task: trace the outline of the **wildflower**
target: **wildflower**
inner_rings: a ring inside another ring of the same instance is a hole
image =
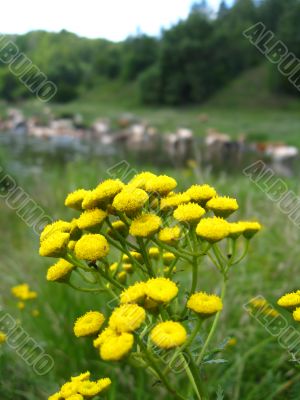
[[[85,234],[78,240],[75,246],[75,255],[80,259],[86,260],[93,261],[100,259],[104,257],[108,254],[109,250],[109,245],[105,237],[99,234]]]
[[[72,395],[66,398],[66,400],[84,400],[84,397],[80,394],[75,394],[73,395]]]
[[[67,233],[56,231],[58,232],[55,232],[50,236],[45,239],[41,242],[40,247],[39,254],[44,257],[60,257],[64,255],[66,251],[67,245],[70,237],[69,233]]]
[[[268,305],[268,303],[265,299],[261,298],[254,298],[250,300],[251,305],[256,308],[262,308]]]
[[[107,216],[106,212],[100,209],[94,208],[96,209],[90,209],[83,212],[77,220],[77,224],[80,229],[87,229],[92,228],[99,227],[104,220]]]
[[[98,336],[93,342],[93,346],[96,348],[100,348],[101,345],[109,338],[118,336],[118,333],[113,329],[109,327],[106,327]]]
[[[47,225],[46,225],[40,235],[40,240],[41,242],[49,237],[56,232],[64,232],[69,233],[72,227],[71,223],[61,220],[59,220]]]
[[[85,196],[90,192],[84,189],[79,189],[75,191],[72,191],[74,192],[68,194],[65,200],[65,206],[81,211],[82,209],[82,203],[85,197]]]
[[[23,310],[25,307],[25,303],[22,301],[17,303],[17,307],[19,310]]]
[[[116,221],[115,220],[112,224],[112,228],[109,228],[107,232],[107,234],[116,240],[118,239],[116,232],[123,236],[124,237],[128,236],[129,230],[128,226],[122,221],[120,220]]]
[[[167,252],[163,253],[163,260],[166,265],[170,265],[176,258],[174,254],[171,252]]]
[[[55,393],[47,398],[49,399],[47,400],[62,400],[62,398],[60,392],[56,392],[58,393]]]
[[[80,383],[78,387],[78,392],[84,396],[88,397],[92,397],[98,395],[104,388],[109,386],[111,383],[110,379],[106,378],[107,379],[108,379],[107,383],[105,386],[103,385],[99,382],[93,382],[89,380],[86,380]]]
[[[218,197],[214,197],[211,199],[206,203],[206,207],[210,210],[212,210],[216,216],[225,218],[227,217],[239,208],[236,199],[227,197],[223,197],[219,196]]]
[[[278,311],[272,308],[268,307],[264,309],[263,312],[266,316],[272,317],[274,318],[278,316],[279,315],[280,315]]]
[[[131,333],[123,332],[121,334],[109,337],[100,347],[100,356],[103,360],[108,361],[117,361],[121,359],[127,355],[132,348],[134,343],[134,338]]]
[[[74,332],[76,337],[80,337],[93,335],[97,333],[100,329],[105,319],[102,313],[94,311],[90,311],[85,314],[76,320],[75,324],[74,325]]]
[[[292,310],[299,306],[300,306],[300,293],[294,292],[286,294],[280,298],[279,299],[277,302],[278,305],[284,308],[286,308]]]
[[[130,303],[141,303],[144,299],[146,294],[145,291],[146,286],[145,282],[138,282],[131,286],[130,286],[121,293],[120,298],[120,302],[121,304]]]
[[[65,398],[65,399],[69,397],[78,393],[78,382],[66,382],[61,388],[60,393],[61,397]]]
[[[166,195],[171,191],[177,186],[177,184],[176,180],[166,175],[159,175],[161,176],[156,176],[147,180],[147,181],[145,185],[145,190],[149,192],[154,192],[164,196]]]
[[[159,248],[155,247],[150,247],[148,251],[149,257],[154,259],[158,259],[160,254]]]
[[[176,193],[178,194],[173,194],[168,196],[161,199],[160,204],[160,209],[163,210],[169,210],[177,207],[182,204],[189,203],[190,201],[190,197],[185,193]]]
[[[0,344],[2,344],[6,342],[7,338],[6,334],[4,332],[0,331]]]
[[[56,281],[60,282],[65,280],[69,277],[70,273],[70,272],[76,267],[64,259],[60,259],[57,263],[50,267],[49,268],[47,272],[47,280],[50,281]]]
[[[100,387],[101,387],[101,391],[103,391],[107,389],[111,384],[111,382],[110,378],[102,378],[97,381],[97,382]]]
[[[25,284],[22,284],[12,287],[11,291],[14,296],[19,299],[24,301],[33,299],[37,298],[37,292],[33,291],[31,291],[29,285],[24,283]]]
[[[88,193],[85,198],[82,204],[83,209],[90,209],[105,206],[124,188],[124,184],[120,180],[116,179],[107,179],[101,183],[93,190]]]
[[[148,194],[144,190],[136,188],[130,189],[127,188],[123,190],[115,197],[112,205],[117,211],[124,212],[129,215],[133,215],[138,211],[143,208],[144,204],[148,201]]]
[[[118,268],[118,263],[116,262],[112,264],[111,264],[109,268],[109,269],[111,272],[115,272]]]
[[[173,226],[175,227],[168,227],[161,229],[158,235],[159,240],[163,242],[171,245],[174,244],[179,240],[181,231],[179,227],[177,226]]]
[[[194,203],[190,202],[190,203],[179,205],[177,209],[174,211],[173,215],[175,219],[181,222],[187,222],[193,224],[199,221],[201,217],[205,214],[205,210],[201,206],[196,203]]]
[[[156,175],[150,172],[143,172],[136,175],[129,181],[128,186],[131,186],[137,188],[144,189],[145,191],[146,184],[149,180],[156,177]]]
[[[155,278],[149,279],[146,283],[145,291],[147,296],[153,300],[160,303],[165,303],[169,302],[176,296],[178,292],[178,288],[174,282],[169,279],[161,277],[159,278]]]
[[[160,217],[156,215],[152,214],[143,214],[143,215],[139,217],[132,221],[129,232],[132,236],[143,237],[148,237],[152,235],[158,231],[160,226],[162,222]]]
[[[142,257],[141,253],[134,251],[130,251],[130,253],[131,257],[135,259],[140,262],[143,261],[143,257]],[[130,261],[131,260],[127,254],[124,254],[122,258],[123,261],[126,262]]]
[[[222,310],[223,306],[222,301],[220,297],[215,295],[210,295],[204,292],[197,292],[199,293],[194,293],[189,299],[187,303],[187,307],[195,312],[199,314],[203,317],[208,317]]]
[[[127,272],[128,273],[132,273],[134,268],[133,269],[133,265],[130,263],[124,263],[122,266],[123,270]]]
[[[145,320],[146,314],[144,309],[136,304],[123,304],[114,310],[109,320],[109,326],[116,331],[120,333],[125,332],[130,332],[134,331],[140,327]]]
[[[69,250],[73,251],[75,247],[76,243],[76,241],[74,240],[70,240],[67,246],[68,250]]]
[[[300,307],[297,307],[293,312],[293,319],[298,322],[300,322]]]
[[[208,218],[202,219],[199,223],[196,228],[196,232],[198,236],[207,241],[213,243],[221,240],[227,237],[230,233],[230,227],[229,223],[225,220],[221,218],[217,217]]]
[[[160,348],[164,349],[168,349],[180,346],[185,342],[187,338],[187,334],[185,329],[181,323],[171,321],[167,321],[158,324],[152,329],[150,336],[152,341]]]
[[[244,233],[245,229],[245,227],[244,223],[240,222],[234,222],[229,224],[230,232],[229,237],[234,238],[232,239],[237,239],[240,235]]]
[[[243,221],[242,223],[244,227],[244,230],[243,235],[248,239],[252,238],[257,232],[261,230],[261,224],[258,222]]]
[[[216,190],[212,187],[206,184],[202,185],[192,185],[185,193],[189,196],[191,200],[198,203],[203,206],[205,205],[207,201],[216,196],[217,194]]]
[[[119,272],[117,276],[118,280],[122,283],[125,283],[127,278],[127,274],[126,271],[122,271],[120,272]]]

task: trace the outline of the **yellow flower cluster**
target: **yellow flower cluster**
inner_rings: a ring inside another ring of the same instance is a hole
[[[90,372],[88,371],[77,376],[71,378],[71,380],[62,385],[59,391],[48,397],[48,400],[64,400],[62,399],[71,400],[80,400],[91,399],[96,396],[106,391],[110,387],[111,383],[110,378],[102,378],[96,381],[90,381]]]
[[[11,290],[12,294],[18,299],[22,300],[23,301],[35,299],[37,298],[37,292],[30,290],[30,288],[28,284],[24,283],[13,287]]]
[[[72,271],[72,270],[76,267],[64,259],[60,259],[59,261],[52,266],[50,266],[47,272],[47,276],[46,277],[48,281],[55,281],[60,282],[64,281],[68,279]]]
[[[74,332],[76,337],[90,336],[96,334],[100,331],[101,327],[105,320],[105,318],[102,313],[94,311],[89,312],[77,319],[74,325]]]

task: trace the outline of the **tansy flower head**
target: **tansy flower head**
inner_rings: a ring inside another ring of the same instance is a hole
[[[56,281],[60,282],[65,280],[69,278],[70,272],[76,267],[64,259],[60,259],[57,263],[50,267],[49,268],[47,272],[47,280],[50,281]]]
[[[88,371],[84,373],[81,373],[81,374],[77,376],[71,377],[71,381],[75,381],[79,382],[81,381],[88,380],[90,377],[90,372]]]
[[[97,209],[92,209],[84,211],[77,220],[77,224],[80,229],[87,229],[92,228],[99,227],[104,220],[107,216],[107,214],[105,211],[95,208]]]
[[[117,274],[117,278],[121,283],[125,283],[127,278],[127,272],[125,271],[121,271]]]
[[[150,247],[148,253],[150,257],[150,258],[157,259],[159,258],[160,252],[158,247]]]
[[[94,311],[90,311],[85,314],[76,320],[76,321],[74,325],[74,332],[76,337],[80,337],[94,335],[98,333],[105,319],[102,313]]]
[[[60,393],[61,392],[56,392],[58,393],[54,393],[54,394],[49,396],[48,399],[49,400],[61,400],[63,399]]]
[[[144,299],[146,294],[145,291],[146,286],[145,282],[138,282],[131,286],[130,286],[121,293],[120,298],[120,302],[121,304],[130,303],[139,303],[143,302]]]
[[[72,395],[66,398],[66,400],[84,400],[84,397],[80,394],[75,394],[73,395]]]
[[[240,222],[243,224],[244,230],[243,234],[247,239],[251,239],[257,232],[261,230],[261,224],[258,222],[242,221],[244,222]]]
[[[205,218],[200,221],[196,228],[196,232],[198,236],[207,241],[213,243],[221,240],[227,237],[230,233],[230,227],[229,223],[225,220],[221,218],[217,217],[211,218]]]
[[[136,175],[132,178],[128,184],[128,186],[143,189],[145,190],[146,184],[149,180],[156,177],[156,175],[150,172],[143,172]]]
[[[144,309],[136,304],[124,304],[114,310],[109,320],[109,326],[116,331],[120,333],[125,332],[130,332],[134,331],[140,327],[145,320],[146,314]]]
[[[132,257],[138,261],[141,262],[143,261],[143,257],[142,256],[139,252],[133,251],[130,252],[131,257]],[[129,262],[131,260],[129,256],[126,254],[124,254],[122,258],[123,261],[125,262]]]
[[[61,220],[59,220],[47,225],[46,225],[40,235],[40,240],[41,242],[46,239],[50,237],[53,234],[57,232],[65,232],[69,233],[72,227],[71,223]]]
[[[40,245],[39,254],[44,257],[56,257],[54,258],[62,257],[66,252],[68,242],[69,242],[70,235],[71,234],[63,232],[57,231],[53,233],[48,237],[42,241]]]
[[[227,197],[223,197],[219,196],[220,197],[215,197],[209,200],[206,204],[207,209],[212,210],[216,216],[226,218],[239,208],[236,199]]]
[[[100,383],[91,381],[90,380],[86,380],[84,381],[79,383],[78,388],[78,392],[84,396],[88,397],[92,397],[98,395],[103,389],[102,385]],[[109,385],[108,383],[107,388]]]
[[[176,243],[180,238],[180,235],[181,231],[179,226],[176,226],[172,227],[168,227],[161,229],[158,235],[159,240],[163,242],[171,245]]]
[[[74,240],[70,240],[68,243],[67,248],[72,251],[74,250],[76,243],[76,241]]]
[[[163,260],[165,265],[170,265],[175,259],[176,258],[174,254],[170,252],[164,252],[163,255]]]
[[[212,187],[206,184],[202,185],[193,185],[185,192],[190,198],[193,201],[201,204],[202,206],[205,205],[207,201],[216,196],[217,194],[216,190]]]
[[[298,322],[300,322],[300,307],[297,307],[293,312],[293,319]]]
[[[186,203],[188,204],[179,205],[175,211],[174,211],[173,215],[175,219],[181,222],[186,222],[192,224],[194,224],[198,222],[205,213],[205,210],[199,204],[193,203]]]
[[[118,335],[107,338],[101,346],[100,349],[100,356],[103,360],[108,361],[117,361],[125,357],[129,352],[132,348],[134,343],[134,336],[130,333],[125,332]]]
[[[152,330],[150,335],[151,339],[157,347],[164,349],[168,349],[180,346],[186,341],[187,335],[186,331],[182,324],[175,322],[171,321],[168,321],[157,324]]]
[[[61,398],[62,396],[65,400],[66,399],[69,397],[78,393],[78,382],[68,382],[63,385],[62,386],[60,392]]]
[[[146,191],[151,192],[157,193],[163,196],[165,196],[177,186],[177,184],[176,180],[166,175],[159,175],[161,176],[156,176],[146,181],[145,187]]]
[[[296,292],[294,292],[286,294],[280,298],[279,299],[277,303],[279,306],[292,310],[299,306],[300,306],[300,293]]]
[[[122,267],[124,271],[126,271],[128,273],[132,273],[134,269],[132,264],[130,263],[123,263]]]
[[[166,303],[170,301],[176,296],[178,292],[178,288],[174,282],[169,279],[161,277],[159,278],[155,278],[149,279],[146,283],[145,291],[147,296],[153,300],[160,303]]]
[[[116,331],[109,327],[106,327],[98,336],[93,342],[93,346],[96,348],[100,348],[101,345],[108,339],[112,337],[115,337],[119,335]]]
[[[7,338],[6,334],[4,332],[0,331],[0,344],[2,344],[6,342]]]
[[[143,215],[139,217],[132,221],[129,232],[132,236],[143,237],[147,237],[151,236],[158,231],[160,226],[162,222],[160,217],[156,215],[152,214],[143,214]]]
[[[115,197],[113,202],[113,206],[117,211],[124,212],[129,215],[134,215],[137,211],[141,210],[148,199],[148,194],[144,190],[136,188],[128,188],[123,190]]]
[[[185,193],[178,193],[176,194],[170,194],[169,196],[165,197],[160,200],[160,209],[163,210],[168,210],[173,209],[177,207],[182,204],[189,203],[190,201],[190,197]]]
[[[189,299],[187,303],[187,307],[195,312],[199,314],[203,317],[208,317],[222,310],[223,306],[222,301],[220,297],[215,295],[210,295],[204,292],[197,292],[199,293],[194,293]]]
[[[76,256],[80,259],[92,261],[95,261],[104,257],[108,254],[109,250],[109,246],[107,241],[105,237],[99,234],[85,234],[76,243],[74,251]]]
[[[31,291],[29,285],[25,283],[23,284],[22,284],[12,287],[11,291],[14,296],[19,299],[23,301],[30,300],[37,298],[37,292],[33,291]]]
[[[79,189],[69,194],[68,194],[65,200],[65,206],[81,211],[82,209],[82,203],[85,197],[88,193],[88,191],[83,189]]]
[[[234,238],[232,239],[237,239],[240,235],[244,233],[245,229],[245,226],[243,222],[232,222],[234,223],[229,223],[230,232],[229,237]]]
[[[114,221],[112,224],[112,230],[110,227],[107,232],[108,234],[108,235],[115,239],[118,239],[116,232],[123,236],[124,237],[128,236],[129,230],[128,226],[122,221]]]
[[[91,191],[86,195],[82,204],[83,209],[99,208],[106,207],[119,192],[124,188],[124,184],[120,180],[116,179],[108,179],[99,184],[95,189]]]
[[[109,269],[111,272],[115,272],[118,268],[118,264],[119,263],[115,262],[114,263],[110,265]]]
[[[257,298],[253,298],[250,300],[250,304],[255,308],[263,308],[267,306],[268,304],[268,303],[264,298],[256,297]]]

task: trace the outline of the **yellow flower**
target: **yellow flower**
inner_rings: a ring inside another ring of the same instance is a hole
[[[62,397],[66,399],[67,398],[78,393],[78,382],[67,382],[61,387],[60,394]]]
[[[300,306],[300,293],[297,292],[294,292],[286,294],[280,298],[277,302],[278,305],[280,306],[291,310],[299,306]]]
[[[53,257],[57,258],[62,256],[65,254],[67,247],[68,241],[69,243],[70,234],[64,232],[56,231],[48,237],[42,241],[40,245],[39,254],[44,257]]]
[[[118,280],[122,283],[125,283],[127,278],[127,273],[126,271],[122,271],[118,273],[117,276]]]
[[[68,194],[65,200],[65,206],[81,211],[82,209],[82,203],[85,197],[85,196],[90,192],[84,189],[79,189],[69,194]]]
[[[206,204],[206,206],[208,209],[213,211],[215,215],[221,217],[226,218],[239,208],[238,204],[236,200],[237,199],[226,197],[225,195],[224,197],[218,196],[220,197],[215,197],[209,200]]]
[[[111,382],[110,378],[102,378],[97,381],[97,382],[100,387],[101,387],[101,391],[103,391],[107,389],[111,384]]]
[[[208,317],[222,310],[223,306],[222,301],[220,297],[215,295],[210,295],[204,292],[197,292],[199,293],[194,293],[189,299],[187,303],[187,307],[195,312],[199,314],[203,317]]]
[[[179,205],[177,209],[174,211],[173,215],[175,219],[181,222],[187,222],[193,224],[199,221],[204,214],[205,214],[205,210],[201,206],[196,203],[186,203],[188,204]]]
[[[109,250],[109,245],[105,237],[99,234],[85,234],[78,240],[75,246],[75,255],[80,259],[92,261],[95,261],[104,257],[108,254]]]
[[[129,232],[132,236],[143,237],[148,237],[152,235],[158,231],[160,226],[162,222],[160,217],[156,215],[152,214],[145,214],[141,216],[132,221]]]
[[[163,210],[169,210],[177,207],[182,204],[189,203],[190,201],[190,197],[185,193],[179,193],[175,194],[171,194],[168,196],[161,199],[160,204],[160,209]]]
[[[159,248],[155,247],[150,247],[148,252],[150,257],[150,258],[157,259],[159,258],[160,253]]]
[[[243,221],[242,223],[244,227],[244,230],[243,235],[248,239],[252,238],[257,232],[261,230],[261,224],[258,222]]]
[[[115,197],[112,205],[117,211],[124,212],[129,215],[134,215],[137,211],[141,210],[148,199],[148,194],[144,190],[136,188],[125,188]]]
[[[100,356],[103,360],[108,361],[117,361],[121,359],[127,355],[132,348],[134,343],[134,336],[130,333],[125,332],[118,335],[109,337],[100,347]]]
[[[109,269],[111,272],[115,272],[118,268],[118,263],[116,262],[112,264],[111,264],[109,268]]]
[[[98,395],[102,390],[101,386],[97,383],[99,382],[94,382],[89,380],[85,380],[85,381],[79,383],[78,388],[78,392],[84,396],[88,397],[92,397]]]
[[[53,234],[57,232],[64,232],[69,233],[72,227],[72,224],[68,222],[61,220],[59,220],[47,225],[46,225],[40,235],[40,240],[41,242],[46,239],[50,237]]]
[[[103,343],[109,339],[109,338],[118,336],[118,334],[116,331],[109,327],[106,327],[98,336],[93,342],[93,346],[96,348],[99,348]]]
[[[159,278],[152,278],[147,281],[145,291],[147,296],[153,300],[160,303],[166,303],[170,301],[176,296],[178,292],[178,288],[174,282],[169,279],[161,277]]]
[[[170,252],[166,252],[164,253],[163,254],[163,260],[166,265],[170,265],[175,259],[176,258],[174,254]]]
[[[47,280],[50,281],[56,281],[60,282],[65,280],[69,277],[70,273],[70,272],[76,267],[64,259],[60,259],[57,263],[50,267],[49,268],[47,272]]]
[[[140,262],[144,261],[143,260],[143,259],[142,255],[138,252],[134,251],[130,251],[130,255],[135,259]],[[123,261],[126,262],[130,262],[131,260],[127,254],[124,254],[122,258]]]
[[[122,266],[123,270],[127,272],[128,273],[132,273],[134,269],[132,264],[130,263],[124,263]]]
[[[75,394],[73,395],[72,395],[66,398],[66,400],[84,400],[84,397],[80,394]]]
[[[62,398],[60,392],[56,392],[58,393],[55,393],[47,398],[49,399],[47,400],[62,400]]]
[[[293,317],[295,321],[300,322],[300,307],[297,307],[293,312]]]
[[[12,287],[11,291],[14,296],[19,299],[23,301],[29,300],[37,298],[37,292],[33,291],[31,291],[29,285],[24,283],[25,284],[22,284]]]
[[[6,342],[7,338],[6,334],[4,332],[0,331],[0,344],[2,344]]]
[[[168,349],[180,346],[185,342],[187,338],[187,334],[185,329],[181,323],[170,321],[166,321],[156,325],[151,332],[150,336],[152,341],[160,348],[164,349]]]
[[[130,286],[121,293],[120,298],[120,302],[121,304],[130,303],[141,303],[144,299],[146,294],[145,291],[146,286],[145,282],[138,282],[131,286]]]
[[[76,243],[76,241],[74,240],[70,240],[67,246],[68,249],[72,251],[74,250]]]
[[[111,202],[114,197],[124,188],[124,184],[120,180],[116,179],[108,179],[99,184],[96,188],[88,193],[85,198],[82,204],[83,209],[88,209],[100,207],[105,206],[110,202]]]
[[[262,308],[268,305],[267,301],[265,299],[261,298],[254,298],[250,300],[251,305],[256,308]]]
[[[97,227],[99,227],[104,220],[107,216],[106,212],[100,209],[94,208],[96,209],[90,209],[83,212],[77,220],[77,224],[80,229],[87,229]]]
[[[150,172],[143,172],[136,175],[129,181],[128,186],[131,186],[137,188],[143,189],[145,190],[146,183],[151,179],[156,177],[156,175]]]
[[[17,307],[19,310],[23,310],[25,307],[25,303],[22,301],[17,303]]]
[[[178,225],[173,227],[168,227],[161,229],[158,235],[159,240],[163,242],[171,245],[176,243],[180,238],[180,235],[181,231]]]
[[[196,232],[198,236],[207,241],[213,243],[221,240],[227,237],[230,233],[230,227],[229,223],[225,220],[221,218],[217,217],[209,218],[202,219],[199,223],[196,228]]]
[[[201,205],[205,205],[207,201],[216,196],[217,194],[216,190],[212,187],[206,184],[202,185],[192,185],[185,193],[189,196],[191,200],[201,204]]]
[[[104,322],[105,318],[102,313],[94,311],[90,311],[85,314],[76,320],[75,324],[74,325],[74,332],[76,337],[80,337],[93,335],[97,333],[100,329],[102,325]]]
[[[107,232],[109,236],[110,236],[115,239],[118,239],[116,232],[117,232],[124,237],[125,237],[128,235],[129,231],[129,229],[127,225],[122,221],[118,220],[119,221],[114,221],[112,224],[113,229],[109,228]]]
[[[141,307],[136,304],[124,304],[114,310],[109,320],[109,326],[117,332],[121,333],[124,332],[131,332],[137,330],[142,324],[145,320],[146,316],[145,310]]]
[[[245,230],[245,226],[243,222],[232,222],[234,223],[229,223],[230,232],[229,236],[234,239],[238,238],[241,234],[243,234]]]
[[[163,196],[165,196],[177,186],[177,183],[175,179],[166,175],[159,175],[161,176],[156,176],[146,181],[145,187],[146,191],[151,192],[157,193]]]

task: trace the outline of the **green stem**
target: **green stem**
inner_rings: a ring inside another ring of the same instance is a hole
[[[235,265],[242,261],[246,256],[248,252],[249,248],[250,240],[248,239],[246,239],[246,242],[244,250],[241,256],[236,260],[232,260],[232,261],[231,265]]]
[[[149,258],[148,255],[145,245],[142,238],[137,238],[137,241],[140,247],[141,253],[142,253],[149,276],[154,277],[155,275]]]
[[[107,290],[105,289],[100,289],[86,288],[78,287],[73,284],[69,282],[68,281],[67,285],[76,290],[83,292],[97,293],[101,292],[105,292]]]

